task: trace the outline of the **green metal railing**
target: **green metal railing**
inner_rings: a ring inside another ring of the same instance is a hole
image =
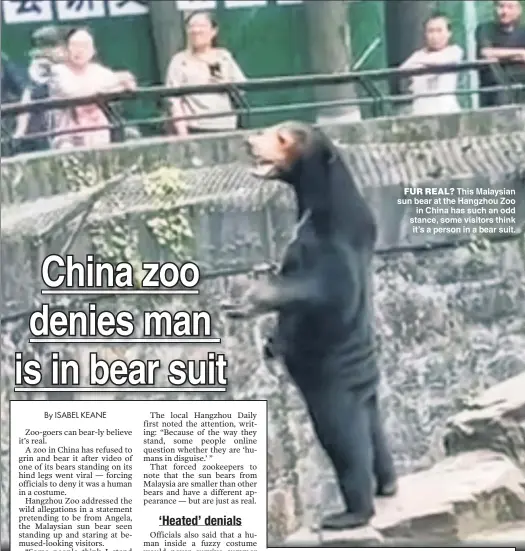
[[[90,104],[97,104],[107,113],[110,121],[109,128],[115,131],[116,142],[125,139],[125,129],[129,127],[159,126],[173,120],[189,120],[222,117],[229,115],[245,116],[251,122],[254,116],[295,111],[308,111],[346,107],[369,107],[374,118],[394,114],[397,104],[405,104],[416,98],[450,95],[450,91],[446,92],[414,95],[410,94],[395,95],[383,93],[377,84],[394,79],[406,79],[420,75],[470,71],[502,66],[498,62],[486,61],[471,61],[457,64],[408,69],[386,69],[335,74],[320,74],[253,79],[239,84],[223,83],[173,88],[158,86],[123,92],[117,92],[65,99],[47,99],[30,102],[2,105],[0,109],[3,120],[23,114],[69,108]],[[233,110],[210,114],[188,116],[175,119],[165,113],[157,117],[125,120],[116,113],[114,106],[120,102],[137,101],[151,101],[159,105],[167,99],[193,94],[228,93],[244,98],[251,92],[297,89],[307,86],[323,87],[356,83],[366,96],[339,100],[321,101],[271,105],[251,108],[245,99],[242,106]],[[482,92],[503,91],[507,94],[509,104],[520,102],[525,90],[525,82],[514,82],[508,79],[496,86],[483,88]],[[50,131],[27,135],[22,139],[48,138],[72,131]],[[3,131],[1,143],[4,148],[16,150],[8,133]],[[479,93],[480,89],[466,88],[455,91],[458,96],[470,96]],[[84,130],[88,132],[109,127],[103,126]],[[505,79],[505,71],[497,71]],[[520,62],[509,62],[510,66]]]

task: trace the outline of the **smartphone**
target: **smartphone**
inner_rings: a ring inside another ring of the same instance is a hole
[[[214,64],[209,64],[209,68],[211,76],[216,78],[220,77],[221,73],[221,67],[219,63],[212,63]]]

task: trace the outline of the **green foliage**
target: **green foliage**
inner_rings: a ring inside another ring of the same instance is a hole
[[[177,258],[182,258],[187,255],[192,246],[193,237],[188,210],[177,206],[177,202],[186,189],[186,182],[181,171],[175,168],[162,167],[147,175],[145,179],[145,190],[149,197],[163,205],[164,211],[161,216],[152,217],[147,220],[147,225],[156,237],[159,244],[168,248],[171,253]]]
[[[175,167],[163,165],[155,168],[141,174],[141,179],[147,199],[149,213],[138,216],[134,214],[117,214],[112,218],[104,222],[88,225],[88,232],[94,249],[94,253],[101,261],[113,263],[128,262],[133,268],[136,285],[142,280],[142,262],[148,260],[161,260],[148,258],[152,244],[141,238],[144,228],[151,234],[161,250],[174,259],[186,259],[192,256],[193,248],[193,234],[191,226],[189,210],[178,204],[188,188],[183,171]],[[74,154],[62,157],[62,170],[72,191],[79,191],[100,183],[102,175],[93,163],[82,163]]]
[[[136,286],[143,278],[142,262],[149,259],[145,258],[149,252],[144,250],[149,245],[141,243],[139,227],[144,223],[162,249],[176,259],[187,259],[193,250],[193,235],[188,210],[177,205],[186,188],[186,183],[182,171],[174,167],[161,167],[142,175],[142,180],[149,204],[154,205],[155,214],[141,215],[140,219],[131,215],[116,218],[107,223],[90,228],[90,233],[95,252],[101,260],[114,263],[129,262],[133,268]]]
[[[127,262],[132,266],[136,284],[141,281],[142,264],[139,246],[139,238],[137,230],[132,230],[120,221],[111,221],[101,225],[90,227],[89,232],[94,249],[94,253],[98,257],[100,261],[116,264],[123,262]]]
[[[64,155],[57,158],[61,174],[66,181],[68,190],[73,191],[80,191],[88,187],[92,187],[100,183],[100,174],[98,168],[95,163],[85,163],[76,155]]]

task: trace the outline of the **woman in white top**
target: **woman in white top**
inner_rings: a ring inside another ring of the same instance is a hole
[[[69,98],[94,95],[98,93],[135,89],[136,85],[135,79],[132,74],[126,71],[114,71],[102,65],[95,61],[96,52],[92,35],[87,29],[75,29],[69,33],[66,40],[67,54],[67,59],[65,63],[54,66],[50,83],[50,96],[57,98]],[[95,147],[108,144],[111,140],[108,117],[97,104],[92,104],[57,110],[55,114],[55,131],[69,131],[63,134],[58,134],[51,144],[55,148],[65,148],[82,146],[87,147]],[[89,128],[99,128],[90,131]]]
[[[245,81],[246,77],[229,51],[217,46],[218,25],[209,13],[197,11],[188,16],[186,23],[187,45],[186,49],[174,55],[167,70],[166,86],[172,88],[184,86],[194,86],[223,82],[236,83]],[[175,120],[179,117],[198,115],[217,114],[232,111],[234,106],[231,95],[224,93],[207,93],[205,94],[194,94],[171,99],[171,116],[174,118],[172,128],[178,135],[183,136],[190,134],[234,130],[237,126],[237,119],[236,115],[219,116],[186,120]]]
[[[411,91],[415,96],[412,106],[412,113],[418,115],[442,114],[458,112],[460,108],[456,94],[459,72],[449,73],[418,75],[411,78]],[[425,48],[415,51],[399,68],[410,68],[429,67],[439,65],[447,65],[461,62],[463,58],[463,49],[457,45],[450,45],[451,34],[450,22],[444,14],[435,14],[428,19],[425,24]],[[421,94],[432,94],[432,93],[441,95],[422,97],[416,97]]]

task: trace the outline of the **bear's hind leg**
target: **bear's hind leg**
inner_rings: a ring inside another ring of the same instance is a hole
[[[327,517],[322,524],[322,529],[348,529],[366,525],[374,513],[373,496],[374,498],[373,449],[371,437],[370,416],[367,401],[360,400],[350,391],[336,387],[328,389],[318,389],[305,396],[318,439],[332,461],[346,507],[345,512]]]
[[[397,477],[393,459],[388,442],[383,427],[382,419],[380,414],[377,394],[374,394],[371,398],[369,403],[370,425],[372,436],[374,458],[373,466],[376,483],[376,496],[389,497],[394,496],[397,492]]]

